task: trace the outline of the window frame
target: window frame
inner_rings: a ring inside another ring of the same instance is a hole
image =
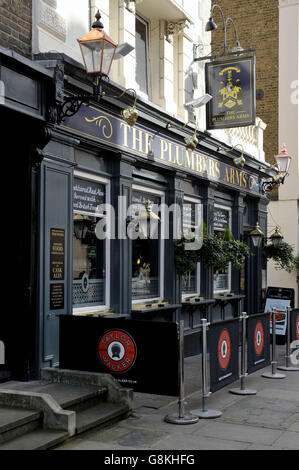
[[[214,285],[214,273],[213,276],[213,295],[216,295],[225,293],[229,293],[231,292],[232,280],[232,267],[230,262],[228,265],[228,289],[215,290]],[[232,228],[232,209],[231,207],[219,204],[215,204],[214,207],[216,209],[221,209],[227,211],[229,214],[229,225],[228,227],[231,232]],[[216,229],[216,231],[226,231],[223,229]],[[213,223],[213,232],[215,235],[214,224],[214,220]]]
[[[165,265],[164,261],[165,249],[165,215],[164,211],[165,197],[165,192],[161,191],[141,185],[137,184],[132,184],[132,193],[135,191],[142,192],[160,197],[161,214],[160,231],[160,242],[159,247],[160,251],[159,268],[159,274],[160,278],[159,287],[159,297],[148,298],[140,299],[132,299],[132,305],[148,303],[159,302],[164,299],[164,283]],[[133,243],[133,239],[131,242]]]
[[[82,307],[72,307],[72,315],[81,314],[87,314],[95,312],[108,310],[110,307],[110,275],[111,263],[110,259],[111,253],[111,246],[110,239],[106,237],[105,242],[105,303],[102,305]],[[111,183],[109,179],[84,171],[78,170],[74,170],[74,178],[78,177],[79,178],[105,185],[105,204],[111,204]],[[76,212],[78,214],[82,214],[82,211],[74,210],[73,208],[73,216]],[[96,216],[92,213],[84,212],[84,215]],[[73,252],[72,261],[72,274],[73,272],[73,262],[74,254]],[[96,215],[101,219],[105,217],[104,215]]]
[[[135,46],[136,44],[136,19],[142,23],[146,26],[146,71],[147,89],[147,93],[140,90],[140,87],[136,80],[136,74],[138,65],[137,60],[136,54],[135,57],[136,70],[135,73],[135,80],[138,90],[138,94],[143,98],[150,100],[152,95],[151,90],[151,59],[150,61],[151,53],[151,47],[150,24],[150,20],[146,18],[138,12],[135,13]]]
[[[197,263],[196,272],[196,283],[197,291],[193,293],[192,292],[188,293],[183,293],[183,289],[182,292],[182,299],[184,299],[189,297],[200,296],[200,263]],[[202,205],[201,199],[199,199],[192,197],[188,196],[184,196],[183,203],[193,203]],[[182,224],[183,230],[185,226],[187,227],[191,227],[193,226],[184,225],[183,220],[183,210],[182,213]],[[204,222],[203,221],[203,214],[201,209],[201,218],[200,223]]]

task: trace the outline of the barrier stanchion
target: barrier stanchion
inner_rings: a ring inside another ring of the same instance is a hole
[[[285,357],[286,361],[286,365],[284,366],[279,366],[276,368],[280,370],[293,371],[299,371],[299,368],[292,365],[290,365],[291,354],[290,341],[291,320],[291,307],[287,307],[287,320],[286,341],[286,355]]]
[[[272,372],[265,372],[262,376],[262,377],[275,379],[281,379],[286,378],[286,374],[277,373],[276,349],[276,311],[274,308],[272,311],[272,363],[271,361],[272,367]]]
[[[207,388],[207,331],[209,324],[206,319],[201,319],[202,327],[202,409],[191,410],[191,414],[199,417],[200,418],[216,418],[221,416],[222,412],[215,410],[209,410],[207,404],[207,398],[212,394]]]
[[[165,416],[164,420],[169,423],[174,424],[182,424],[180,425],[194,424],[198,422],[198,417],[191,414],[185,414],[184,405],[185,396],[184,393],[184,322],[182,319],[179,323],[179,403],[178,401],[179,406],[179,410],[178,414],[170,415]]]
[[[250,389],[246,389],[245,386],[245,377],[248,375],[246,371],[246,327],[248,316],[246,312],[243,312],[240,318],[242,322],[242,339],[241,362],[241,373],[240,377],[241,381],[241,385],[240,389],[236,388],[230,389],[229,392],[233,394],[242,395],[254,395],[257,393],[256,390]]]

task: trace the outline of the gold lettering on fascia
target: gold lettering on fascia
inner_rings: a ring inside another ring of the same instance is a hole
[[[159,140],[155,144],[155,158],[160,160],[172,166],[179,167],[206,176],[215,180],[221,180],[227,184],[235,186],[244,189],[252,189],[259,184],[256,178],[247,174],[242,170],[224,165],[222,176],[221,173],[221,163],[213,158],[190,149],[157,135],[155,136],[151,133],[138,127],[133,127],[122,121],[118,121],[120,126],[120,145],[147,156],[152,148],[154,139]]]

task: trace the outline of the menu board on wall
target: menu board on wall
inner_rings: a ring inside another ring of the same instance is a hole
[[[98,206],[105,203],[105,185],[95,182],[81,178],[74,178],[73,195],[73,209],[81,212],[93,214],[97,214],[101,213]]]
[[[229,211],[219,208],[214,208],[213,219],[214,226],[214,230],[216,229],[220,229],[224,230],[225,228],[229,227]]]
[[[65,230],[57,228],[51,228],[50,233],[50,281],[57,280],[64,280],[65,270]]]

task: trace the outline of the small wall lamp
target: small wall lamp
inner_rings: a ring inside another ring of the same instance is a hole
[[[197,132],[197,124],[195,121],[189,120],[182,126],[174,126],[169,123],[167,123],[166,127],[168,130],[172,128],[179,129],[183,129],[190,123],[191,123],[195,124],[195,128],[194,132],[192,136],[188,136],[184,138],[184,141],[188,149],[194,150],[197,146],[199,142],[199,141],[196,136]]]
[[[244,157],[244,149],[242,144],[237,144],[235,145],[229,149],[227,149],[228,151],[232,151],[233,150],[237,147],[241,147],[242,151],[241,152],[241,156],[233,159],[234,164],[239,168],[243,169],[245,165],[246,161]],[[217,151],[224,150],[226,150],[225,148],[219,147],[218,146]]]

